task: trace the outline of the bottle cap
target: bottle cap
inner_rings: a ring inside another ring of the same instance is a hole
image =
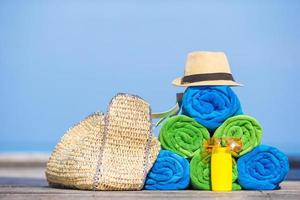
[[[231,153],[231,151],[229,147],[223,147],[215,146],[217,147],[213,147],[212,151],[213,155],[215,153]]]

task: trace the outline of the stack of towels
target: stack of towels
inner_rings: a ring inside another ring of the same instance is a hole
[[[165,121],[160,130],[159,139],[164,150],[161,151],[156,162],[147,177],[145,184],[145,189],[154,190],[173,190],[186,189],[190,187],[201,190],[211,190],[210,163],[210,157],[201,153],[205,151],[203,145],[204,141],[212,137],[220,138],[225,137],[230,137],[239,138],[243,143],[242,149],[233,160],[233,174],[232,185],[233,190],[247,189],[250,190],[269,190],[278,189],[280,184],[285,178],[289,169],[288,159],[286,155],[273,146],[261,145],[263,131],[259,122],[253,117],[243,114],[240,102],[237,96],[229,86],[196,86],[194,87],[188,87],[184,93],[182,101],[181,114],[170,117]]]

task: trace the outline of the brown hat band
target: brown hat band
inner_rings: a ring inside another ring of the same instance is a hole
[[[185,76],[181,79],[181,82],[182,84],[187,83],[200,82],[204,81],[221,80],[229,80],[234,81],[232,74],[228,73],[208,73],[206,74],[197,74],[193,75]]]

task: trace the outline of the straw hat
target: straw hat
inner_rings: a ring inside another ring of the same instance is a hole
[[[138,190],[143,188],[144,182],[147,174],[155,161],[160,150],[160,144],[157,139],[152,135],[151,114],[149,104],[139,97],[126,94],[119,94],[110,101],[107,114],[99,113],[94,113],[67,131],[55,148],[47,164],[46,176],[50,186],[56,187],[73,188],[91,190]]]
[[[208,52],[200,51],[198,52],[192,52],[188,54],[187,61],[185,67],[184,77],[180,77],[174,80],[172,83],[177,86],[187,87],[190,86],[218,85],[239,86],[242,85],[235,82],[231,73],[230,67],[225,54],[222,52]]]

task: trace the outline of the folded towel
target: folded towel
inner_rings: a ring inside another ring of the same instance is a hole
[[[238,98],[229,86],[199,86],[197,87],[188,87],[184,93],[183,97],[182,106],[182,113],[193,118],[198,122],[207,128],[212,132],[224,122],[228,118],[235,115],[242,114],[241,106]]]
[[[242,148],[240,152],[236,155],[239,157],[252,150],[253,148],[261,143],[262,135],[262,128],[260,124],[255,118],[245,115],[239,115],[227,119],[215,132],[213,136],[213,137],[222,138],[227,137],[240,138],[242,143]]]
[[[196,154],[192,159],[190,163],[190,167],[191,181],[193,188],[203,190],[211,190],[211,175],[210,168],[211,164],[210,163],[211,157],[209,156],[202,157],[200,154]],[[236,183],[237,177],[238,177],[238,173],[236,163],[234,159],[233,160],[233,177],[232,183],[233,181],[232,188],[234,190],[239,190],[241,189],[240,185]]]
[[[189,162],[184,158],[170,151],[166,150],[161,150],[155,163],[154,164],[147,177],[144,188],[148,190],[175,190],[186,189],[189,185],[190,179]]]
[[[270,146],[264,145],[260,145],[255,147],[252,151],[239,158],[237,163],[239,175],[238,180],[243,189],[256,190],[269,190],[278,189],[280,184],[285,178],[288,172],[289,168],[289,164],[287,156],[276,148]]]
[[[173,151],[178,154],[186,158],[190,158],[197,152],[198,152],[204,141],[210,137],[208,131],[205,127],[198,123],[193,119],[189,117],[182,115],[177,115],[168,119],[162,126],[160,130],[159,139],[163,148],[169,150]]]

